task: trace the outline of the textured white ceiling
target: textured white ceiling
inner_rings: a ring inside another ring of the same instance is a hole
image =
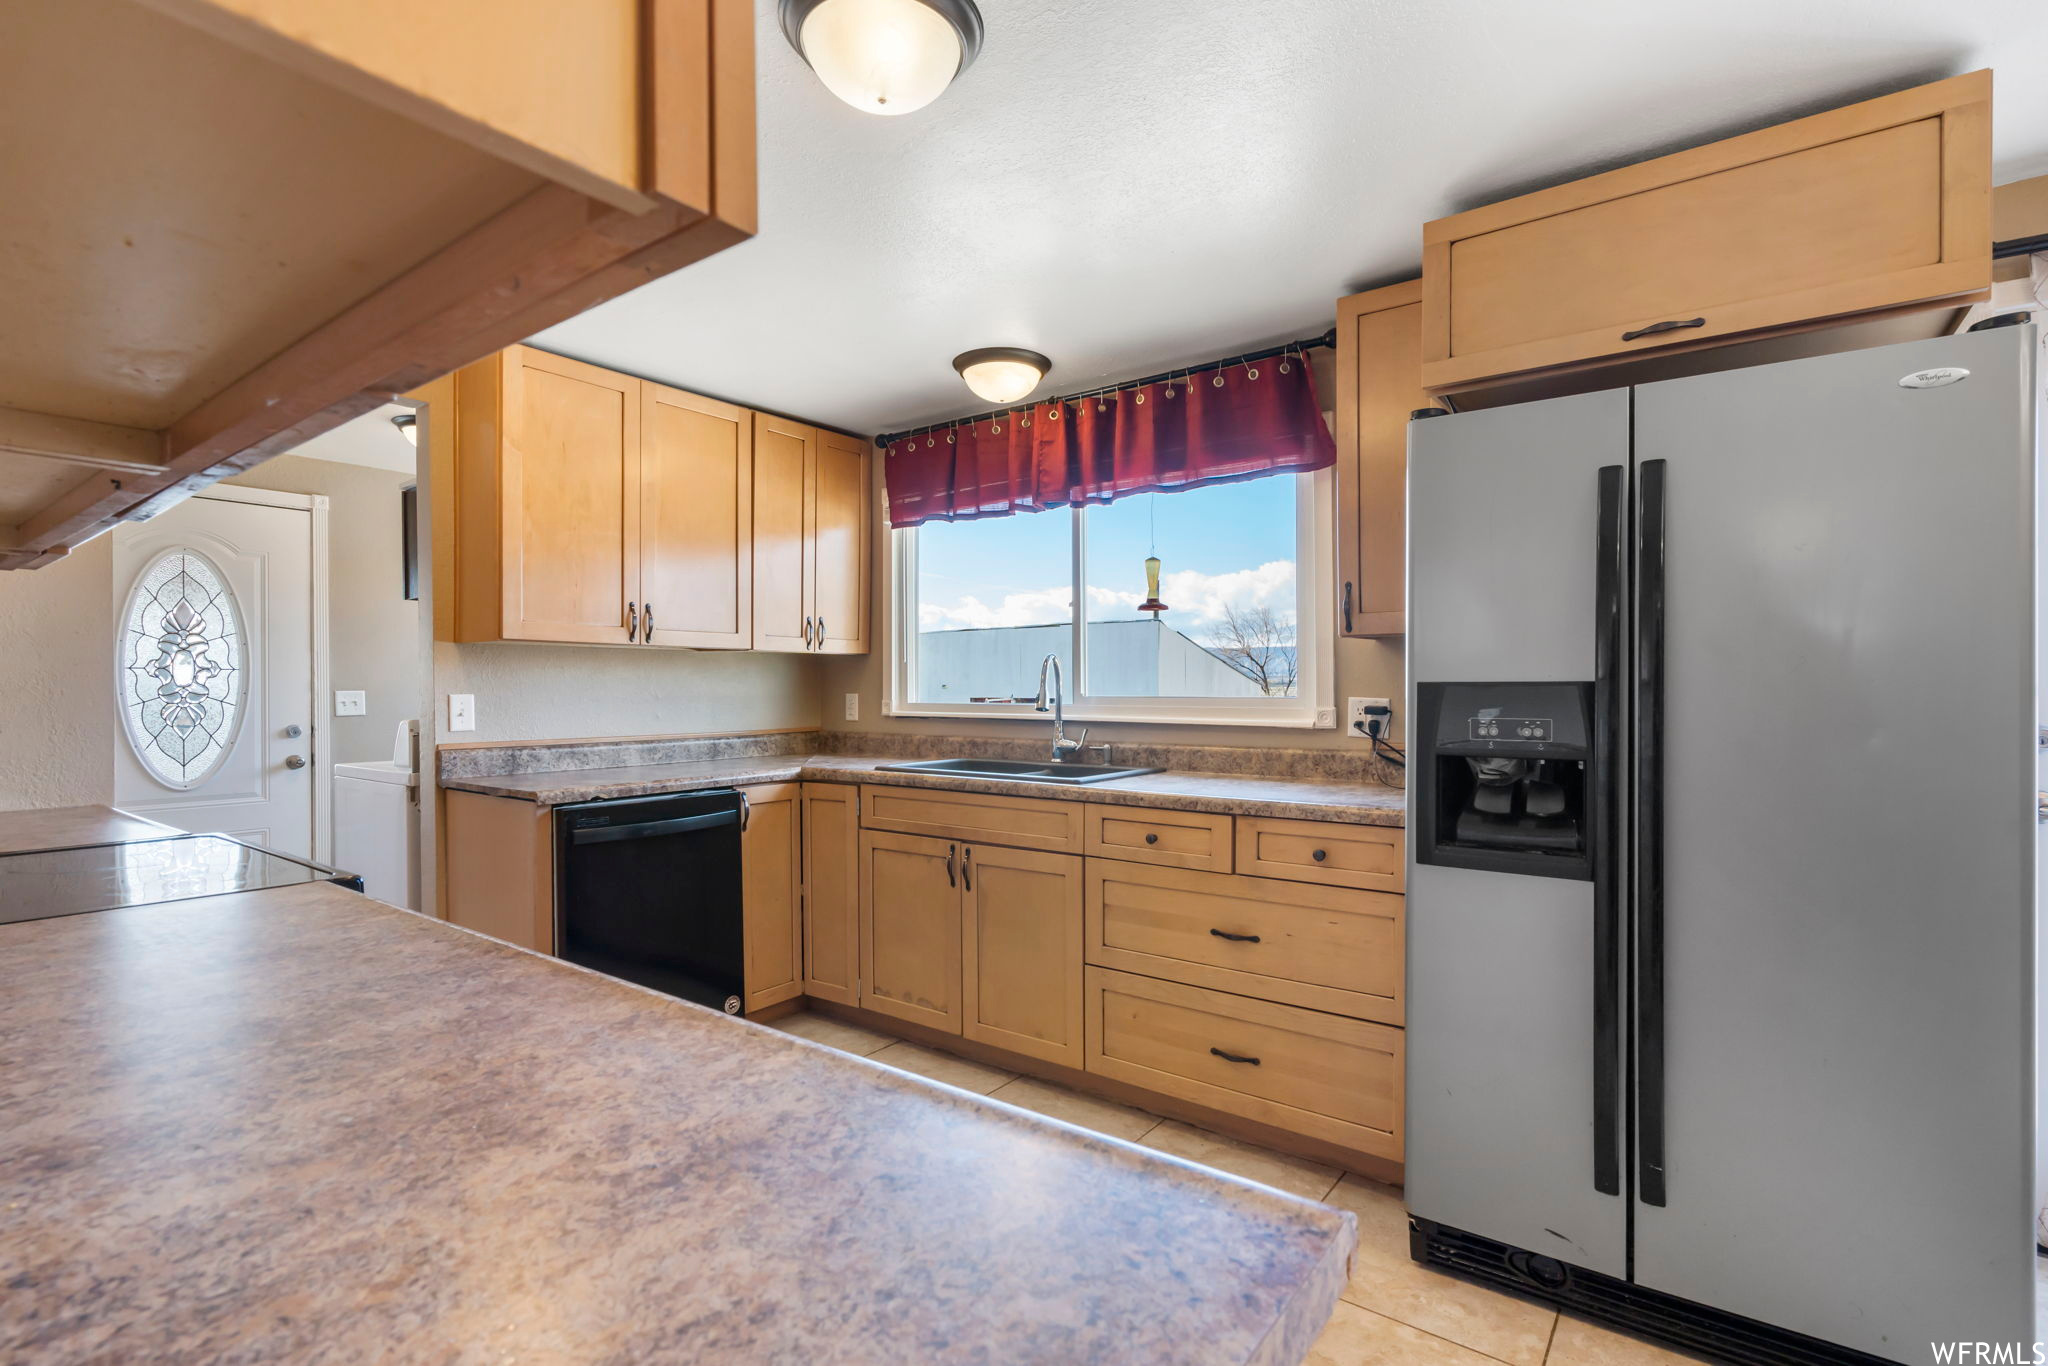
[[[1415,274],[1425,220],[1595,171],[1982,66],[1996,68],[1996,181],[2048,173],[2048,5],[2039,0],[1020,0],[981,0],[988,35],[981,59],[933,106],[903,118],[866,116],[829,96],[779,35],[771,0],[757,0],[761,232],[758,238],[540,334],[542,347],[770,410],[868,434],[978,410],[949,363],[969,347],[1018,344],[1055,360],[1047,392],[1140,374],[1326,329],[1339,294]]]

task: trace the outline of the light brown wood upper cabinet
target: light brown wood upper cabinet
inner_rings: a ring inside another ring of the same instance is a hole
[[[872,516],[869,445],[859,439],[764,414],[757,419],[754,557],[757,588],[754,649],[854,654],[868,652],[870,529]]]
[[[641,382],[639,597],[642,641],[659,646],[745,649],[751,645],[753,608],[753,413],[736,406],[649,382]]]
[[[457,639],[627,643],[629,604],[639,598],[642,412],[639,381],[593,366],[516,346],[464,370],[457,376]]]
[[[1340,531],[1338,600],[1342,634],[1354,637],[1400,636],[1405,633],[1405,491],[1407,427],[1412,412],[1434,402],[1421,383],[1422,281],[1414,280],[1350,296],[1339,301],[1337,328],[1336,478]]]
[[[810,512],[807,494],[815,461],[816,430],[786,419],[761,414],[756,421],[753,564],[756,588],[753,645],[759,651],[799,651],[811,649],[814,612],[809,604]]]
[[[122,520],[155,514],[200,488],[644,283],[739,242],[756,230],[754,14],[745,0],[169,0],[87,5],[72,0],[11,0],[0,7],[0,130],[8,149],[7,202],[36,209],[9,219],[8,251],[0,254],[0,374],[0,570],[40,567]],[[587,628],[575,602],[545,605]]]
[[[744,789],[747,804],[741,844],[744,930],[744,1008],[749,1013],[803,994],[803,925],[801,875],[801,783],[783,783]]]
[[[803,783],[802,820],[804,907],[804,994],[850,1006],[859,1004],[859,887],[861,874],[858,789],[847,784]]]
[[[454,442],[428,436],[437,487],[454,489],[450,534],[435,536],[437,594],[453,593],[452,625],[436,602],[437,637],[459,641],[539,641],[663,647],[863,652],[867,649],[868,447],[861,441],[518,345],[462,370],[452,379]]]
[[[1990,285],[1990,71],[1979,71],[1638,164],[1431,222],[1424,229],[1422,384],[1444,394],[1518,374],[1592,365],[1643,352],[1682,349],[1960,299]]]

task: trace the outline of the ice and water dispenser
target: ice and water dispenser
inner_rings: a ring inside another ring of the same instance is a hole
[[[1418,683],[1410,765],[1416,800],[1413,821],[1417,863],[1574,879],[1592,878],[1592,683]]]

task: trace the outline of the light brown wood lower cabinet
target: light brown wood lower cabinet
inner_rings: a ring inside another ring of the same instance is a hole
[[[848,1006],[859,1005],[859,888],[861,876],[858,789],[852,785],[810,782],[802,784],[802,846],[804,994]]]
[[[978,844],[962,846],[961,861],[963,1036],[1050,1062],[1078,1068],[1083,1065],[1082,938],[1082,859],[1074,856]]]
[[[553,902],[553,809],[529,801],[447,789],[443,791],[443,837],[446,854],[444,913],[449,922],[543,953],[555,953]]]
[[[1086,871],[1086,957],[1093,964],[1390,1024],[1403,1023],[1404,897],[1397,895],[1262,878],[1153,867],[1104,859],[1089,859]]]
[[[1400,828],[1275,818],[1241,817],[1237,822],[1236,872],[1246,874],[1386,892],[1403,892],[1405,883],[1404,831]]]
[[[1095,967],[1086,968],[1087,1071],[1397,1162],[1402,1159],[1404,1032],[1397,1028]]]
[[[803,993],[803,916],[800,877],[800,784],[788,783],[745,788],[747,816],[742,837],[744,1008],[750,1012],[795,998]]]
[[[1077,854],[1083,850],[1084,807],[1073,801],[873,784],[862,788],[862,821],[865,828],[946,839]]]
[[[954,1034],[962,1033],[962,918],[959,879],[959,843],[926,837],[863,830],[860,840],[860,1007]]]

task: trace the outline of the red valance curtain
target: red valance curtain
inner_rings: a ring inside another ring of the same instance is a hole
[[[885,447],[885,474],[891,527],[908,527],[929,520],[967,520],[1230,482],[1281,472],[1300,473],[1329,467],[1335,460],[1335,443],[1323,419],[1310,366],[1299,352],[1213,368],[1099,395],[1057,400],[901,437]]]

